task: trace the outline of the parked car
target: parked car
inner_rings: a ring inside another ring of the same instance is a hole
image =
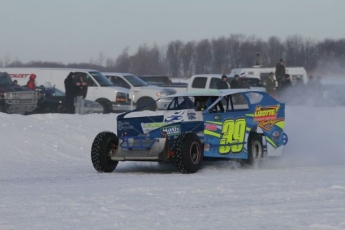
[[[36,90],[40,93],[41,97],[38,102],[38,106],[35,110],[28,114],[32,114],[55,113],[67,113],[65,93],[58,89],[54,87],[46,87],[42,85],[36,88]],[[84,105],[84,114],[98,113],[102,113],[104,112],[104,108],[98,103],[94,101],[88,100],[84,100],[85,104]]]
[[[15,85],[11,79],[10,75],[6,72],[0,72],[0,112],[12,114],[24,114],[33,111],[37,107],[37,103],[39,99],[39,95],[37,92],[26,87]]]
[[[116,167],[119,161],[144,161],[175,162],[179,170],[183,173],[194,173],[198,171],[203,160],[231,160],[238,161],[243,165],[258,165],[267,157],[281,156],[284,146],[287,142],[287,136],[284,129],[285,119],[285,104],[278,101],[265,92],[251,91],[247,89],[229,89],[225,90],[214,90],[187,92],[164,97],[173,99],[165,111],[145,112],[145,113],[133,111],[117,115],[117,128],[116,133],[105,131],[100,133],[95,137],[91,150],[91,160],[95,169],[100,172],[112,172]]]

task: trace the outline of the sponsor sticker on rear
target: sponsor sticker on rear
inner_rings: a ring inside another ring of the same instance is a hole
[[[162,132],[168,135],[169,136],[173,136],[178,135],[182,132],[181,131],[180,125],[176,125],[174,126],[170,126],[161,128],[161,132]]]

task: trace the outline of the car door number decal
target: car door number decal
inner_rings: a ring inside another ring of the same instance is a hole
[[[243,143],[245,138],[246,126],[246,122],[245,118],[239,118],[235,120],[231,119],[225,120],[222,127],[222,134],[220,140],[220,142],[219,153],[223,155],[229,154],[230,152],[237,153],[242,151],[243,147]],[[239,144],[235,145],[237,144],[235,143],[241,143]]]

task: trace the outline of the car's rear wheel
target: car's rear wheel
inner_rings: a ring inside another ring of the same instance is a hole
[[[194,173],[198,171],[201,165],[203,158],[203,154],[202,145],[197,135],[193,133],[188,133],[186,134],[181,134],[177,140],[176,143],[176,160],[178,168],[182,173]]]
[[[115,134],[110,132],[100,132],[96,137],[93,142],[91,150],[91,157],[92,163],[95,169],[99,172],[110,172],[114,171],[119,161],[115,161],[111,160],[111,154],[115,152],[118,148],[119,140]]]
[[[251,166],[256,167],[260,166],[261,163],[264,157],[264,148],[262,142],[262,136],[256,133],[252,133],[249,138],[248,151],[248,159],[243,160],[241,163],[242,166]]]

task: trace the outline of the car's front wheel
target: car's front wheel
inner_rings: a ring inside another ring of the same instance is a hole
[[[119,141],[118,137],[113,133],[111,132],[100,132],[95,138],[92,145],[91,152],[91,160],[94,167],[98,172],[110,172],[114,171],[119,161],[115,161],[111,160],[111,154],[115,152],[116,151],[118,147]]]

